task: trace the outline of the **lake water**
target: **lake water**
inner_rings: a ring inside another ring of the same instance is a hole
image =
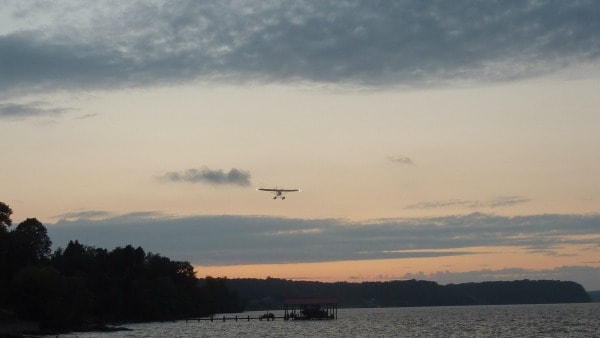
[[[600,303],[585,304],[518,305],[502,306],[427,307],[409,308],[338,309],[338,319],[318,321],[286,321],[279,319],[272,321],[240,321],[226,320],[204,321],[149,323],[124,325],[132,331],[105,333],[88,333],[61,335],[59,337],[310,337],[483,337],[600,337]],[[238,316],[258,317],[262,312],[247,312]],[[271,311],[278,316],[283,315],[283,311]],[[228,318],[236,314],[227,314]]]

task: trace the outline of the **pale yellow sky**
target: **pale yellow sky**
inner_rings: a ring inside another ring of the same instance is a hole
[[[3,189],[11,199],[17,219],[34,215],[45,221],[53,221],[59,215],[77,210],[104,210],[117,213],[136,211],[158,211],[175,214],[239,214],[360,219],[421,216],[486,211],[503,214],[572,213],[597,212],[600,188],[600,134],[596,132],[600,117],[595,110],[600,100],[593,92],[598,78],[565,81],[556,78],[478,88],[369,92],[355,90],[342,92],[272,86],[211,88],[198,86],[96,93],[79,98],[65,96],[58,102],[74,110],[50,121],[6,121],[4,137],[13,141],[4,156],[11,159],[3,168]],[[167,172],[203,167],[227,170],[236,168],[250,172],[252,187],[217,187],[204,184],[171,184],[157,179]],[[274,204],[252,189],[260,185],[299,187],[304,191],[281,204]],[[515,205],[491,208],[484,204],[496,199],[515,195],[527,200]],[[418,208],[422,203],[457,201],[473,201],[468,207],[456,204],[431,208]],[[398,156],[408,157],[413,164],[395,163],[389,159]]]

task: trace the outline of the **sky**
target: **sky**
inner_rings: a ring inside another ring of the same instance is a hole
[[[276,278],[329,281],[362,281],[408,279],[433,280],[444,284],[487,280],[554,279],[579,281],[587,290],[600,290],[600,95],[600,4],[596,1],[323,1],[93,1],[0,1],[0,141],[3,164],[0,168],[0,199],[13,209],[13,224],[35,217],[47,227],[54,248],[65,247],[70,240],[110,249],[128,244],[195,265],[198,276]],[[301,188],[278,201],[257,187]]]

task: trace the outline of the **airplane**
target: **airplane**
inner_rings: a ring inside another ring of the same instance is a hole
[[[276,195],[272,198],[274,199],[281,198],[283,201],[285,198],[286,197],[282,195],[285,193],[290,192],[298,192],[301,190],[299,189],[280,189],[276,187],[277,188],[259,188],[256,190],[261,191],[265,191],[272,192]]]

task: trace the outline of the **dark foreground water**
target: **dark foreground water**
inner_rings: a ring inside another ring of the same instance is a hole
[[[216,321],[151,323],[125,325],[133,331],[61,335],[60,337],[548,337],[600,337],[600,303],[586,304],[527,305],[493,306],[394,308],[338,309],[338,319],[327,321],[286,321],[279,319],[272,321]],[[257,317],[259,313],[250,312],[239,315]],[[284,312],[272,311],[279,316]]]

